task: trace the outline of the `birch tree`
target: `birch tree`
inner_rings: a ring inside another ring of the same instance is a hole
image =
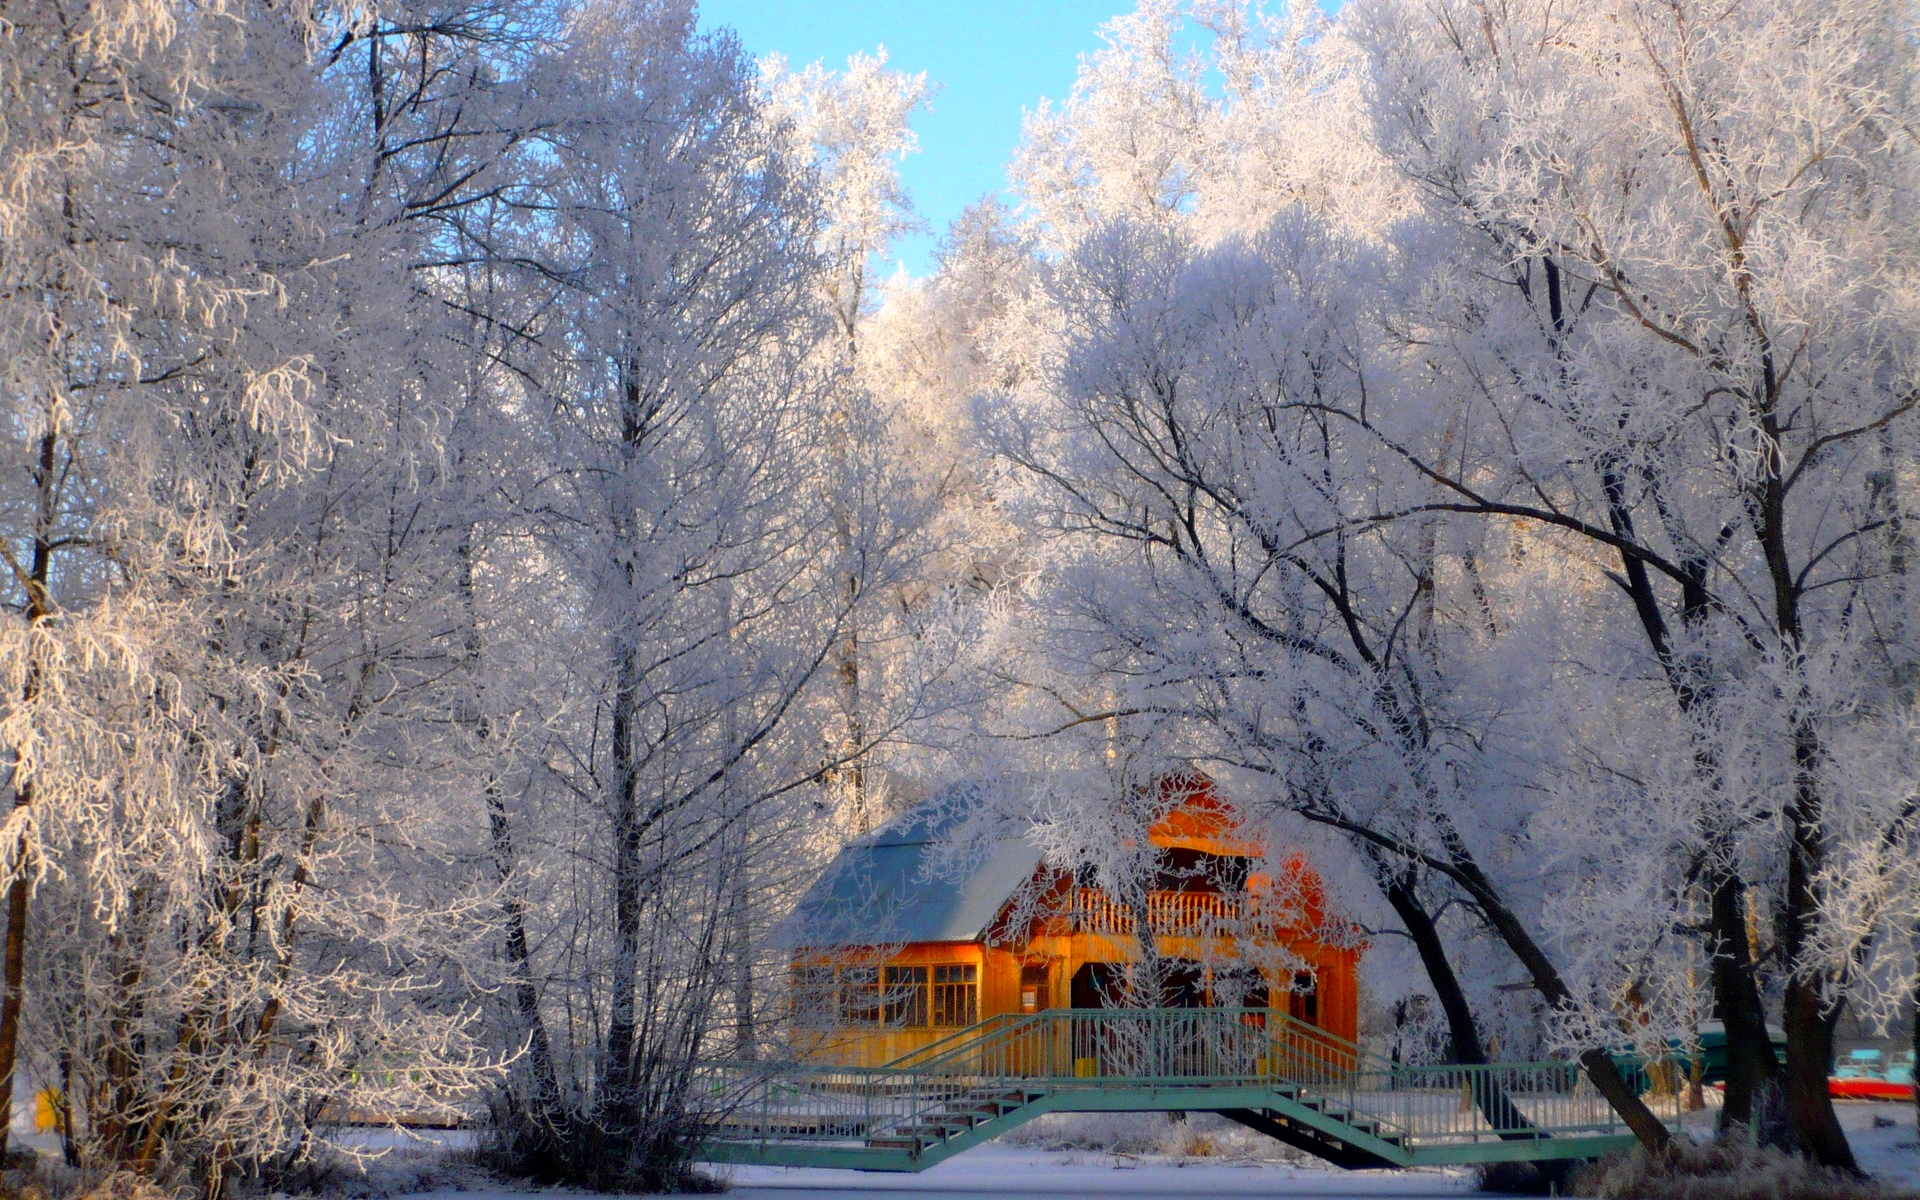
[[[425,365],[439,310],[415,286],[430,240],[418,217],[464,204],[478,140],[454,113],[478,109],[451,60],[513,37],[471,10],[361,23],[334,13],[154,7],[89,10],[90,29],[73,30],[53,8],[22,13],[0,62],[14,96],[43,122],[9,122],[8,334],[23,333],[6,392],[22,438],[8,536],[21,572],[8,670],[18,686],[4,716],[14,805],[8,1007],[0,1016],[0,1057],[62,1087],[69,1158],[93,1170],[125,1167],[218,1192],[236,1176],[280,1177],[315,1153],[325,1112],[446,1108],[492,1074],[460,997],[473,898],[452,863],[459,779],[429,734],[445,557],[430,519],[440,382]],[[355,140],[370,125],[393,144]],[[340,71],[351,46],[371,53]],[[385,95],[383,78],[416,85]]]
[[[921,228],[899,179],[899,162],[918,147],[909,121],[932,94],[926,77],[888,70],[884,47],[874,55],[854,54],[840,73],[816,63],[796,72],[776,53],[761,64],[769,120],[779,132],[785,156],[794,169],[812,172],[824,212],[817,245],[824,269],[819,281],[835,325],[836,340],[821,347],[842,372],[840,386],[848,393],[839,419],[852,428],[855,410],[873,404],[861,358],[862,334],[875,297],[871,272],[884,259],[898,238]],[[874,647],[863,650],[861,627],[850,624],[837,655],[844,729],[827,756],[847,760],[831,777],[841,790],[853,831],[863,834],[886,816],[869,795],[869,751],[874,743],[865,675]],[[840,531],[843,553],[852,553],[853,531],[849,524]],[[846,583],[851,593],[858,583],[850,574]]]
[[[517,1164],[539,1174],[606,1187],[682,1183],[702,1133],[705,1071],[719,1056],[759,1051],[755,1020],[764,932],[823,846],[829,814],[814,803],[819,781],[868,748],[829,740],[837,650],[895,573],[913,519],[888,491],[875,414],[844,382],[835,340],[831,263],[819,251],[826,218],[815,172],[791,162],[748,62],[730,35],[697,32],[690,4],[659,2],[640,11],[590,5],[572,18],[566,50],[533,79],[529,102],[552,119],[534,135],[548,172],[521,205],[530,216],[507,215],[494,251],[523,301],[528,338],[507,353],[515,369],[485,394],[534,454],[514,491],[523,548],[503,542],[475,566],[489,661],[523,664],[563,706],[502,777],[494,851],[527,890],[507,914],[517,1034],[552,1065],[513,1078]],[[537,566],[553,628],[519,626],[513,595]],[[898,718],[891,708],[867,708],[872,736],[887,737]]]

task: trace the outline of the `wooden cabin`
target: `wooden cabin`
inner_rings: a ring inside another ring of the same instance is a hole
[[[969,820],[978,787],[954,788],[848,846],[801,902],[790,924],[794,1045],[816,1061],[877,1066],[992,1016],[1064,1007],[1211,1006],[1279,1009],[1348,1041],[1357,1036],[1357,964],[1365,948],[1356,928],[1330,918],[1322,881],[1297,851],[1272,855],[1242,835],[1240,820],[1206,777],[1195,774],[1164,781],[1166,815],[1150,829],[1155,878],[1128,904],[1068,871],[1049,866],[1026,837],[1005,836],[951,855],[948,838]],[[1144,915],[1163,965],[1158,997],[1139,995],[1141,944],[1135,933]]]

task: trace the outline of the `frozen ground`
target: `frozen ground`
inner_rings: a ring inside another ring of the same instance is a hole
[[[1837,1101],[1836,1106],[1856,1155],[1865,1170],[1887,1184],[1920,1191],[1920,1139],[1916,1135],[1916,1113],[1913,1104],[1861,1101]]]
[[[1046,1197],[1108,1196],[1122,1198],[1263,1196],[1299,1200],[1318,1198],[1417,1198],[1478,1195],[1468,1170],[1345,1172],[1313,1162],[1179,1159],[1165,1155],[1115,1155],[1086,1150],[1049,1150],[1034,1146],[990,1144],[957,1156],[917,1176],[905,1177],[851,1172],[754,1167],[718,1168],[732,1184],[730,1195],[745,1200],[913,1200],[1041,1200]],[[1891,1186],[1920,1190],[1920,1146],[1912,1104],[1840,1102],[1840,1116],[1864,1168]]]
[[[1112,1197],[1116,1200],[1265,1197],[1281,1200],[1414,1200],[1478,1195],[1468,1170],[1344,1172],[1313,1161],[1280,1160],[1277,1144],[1254,1135],[1222,1137],[1223,1121],[1196,1118],[1191,1131],[1213,1140],[1215,1157],[1186,1157],[1176,1151],[1182,1140],[1153,1129],[1028,1129],[1028,1144],[993,1143],[973,1149],[916,1176],[762,1167],[714,1167],[730,1183],[733,1200],[1044,1200],[1051,1197]],[[421,1200],[533,1200],[571,1194],[503,1189],[449,1163],[446,1154],[469,1146],[471,1134],[425,1133],[421,1138],[371,1131],[361,1135],[365,1147],[392,1152],[374,1172],[382,1185],[371,1190]],[[1837,1108],[1863,1166],[1887,1184],[1920,1191],[1920,1147],[1913,1105],[1844,1101]],[[1159,1146],[1160,1152],[1117,1154],[1070,1146],[1077,1137],[1086,1135],[1124,1145]]]
[[[1047,1151],[1026,1147],[989,1144],[961,1154],[919,1175],[907,1177],[840,1171],[754,1167],[724,1168],[736,1200],[915,1200],[1043,1200],[1050,1197],[1174,1198],[1179,1197],[1283,1197],[1294,1200],[1324,1197],[1423,1200],[1472,1194],[1471,1177],[1464,1172],[1347,1172],[1312,1164],[1192,1161],[1124,1157],[1085,1151]]]

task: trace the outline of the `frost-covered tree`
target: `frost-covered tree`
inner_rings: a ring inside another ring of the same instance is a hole
[[[219,1190],[232,1176],[282,1171],[312,1156],[323,1113],[452,1105],[490,1074],[460,995],[473,899],[453,865],[460,769],[434,751],[433,712],[447,564],[432,521],[440,394],[429,351],[441,306],[422,302],[415,273],[431,255],[428,215],[456,210],[503,134],[457,58],[502,60],[518,36],[494,15],[450,8],[389,22],[315,11],[105,5],[76,31],[54,6],[17,14],[0,65],[21,108],[46,120],[9,122],[10,233],[4,258],[14,450],[5,536],[13,564],[5,720],[12,804],[7,1008],[0,1012],[0,1059],[60,1088],[70,1158],[93,1170],[126,1166]]]
[[[1107,45],[1085,59],[1070,95],[1057,105],[1044,101],[1030,115],[1008,171],[1030,216],[1054,249],[1066,248],[1103,221],[1124,217],[1208,231],[1204,236],[1256,232],[1281,211],[1305,205],[1351,234],[1375,231],[1406,206],[1406,188],[1368,136],[1359,100],[1366,83],[1363,58],[1342,27],[1308,4],[1271,9],[1234,0],[1148,0],[1102,28]]]
[[[1142,5],[1087,68],[1069,103],[1036,116],[1016,170],[1050,250],[1043,384],[1004,406],[1008,453],[1051,485],[1057,528],[1135,543],[1054,562],[1068,605],[1056,635],[1082,648],[1077,668],[1125,681],[1128,712],[1191,723],[1207,690],[1206,727],[1272,724],[1287,755],[1357,763],[1341,732],[1395,727],[1348,701],[1316,712],[1248,701],[1277,669],[1241,644],[1213,645],[1202,632],[1289,577],[1304,583],[1265,623],[1278,637],[1305,613],[1357,600],[1344,624],[1365,631],[1368,607],[1393,617],[1371,635],[1411,687],[1410,728],[1464,735],[1475,751],[1445,756],[1470,838],[1498,831],[1534,848],[1537,929],[1563,965],[1562,1033],[1587,1046],[1655,1025],[1690,1029],[1710,1001],[1736,1051],[1728,1111],[1836,1166],[1852,1162],[1824,1094],[1833,1020],[1851,997],[1885,1007],[1910,977],[1907,910],[1895,897],[1912,841],[1905,768],[1871,748],[1897,742],[1910,701],[1904,505],[1911,468],[1911,256],[1910,19],[1904,6],[1748,6],[1737,13],[1627,4],[1598,9],[1423,7],[1380,0],[1314,30],[1311,18],[1249,20],[1234,6]],[[1358,239],[1312,263],[1249,237],[1289,203],[1302,210],[1272,226]],[[1282,432],[1312,426],[1325,468],[1323,496],[1279,486],[1311,457]],[[1186,20],[1212,26],[1224,92],[1209,95],[1209,57],[1174,51]],[[1353,311],[1305,325],[1285,305],[1293,295],[1338,295]],[[1791,1044],[1779,1085],[1764,1026],[1776,994]],[[1171,612],[1199,562],[1219,599]],[[1262,162],[1275,164],[1272,209],[1243,202]],[[1397,783],[1388,794],[1441,797],[1446,790]],[[1548,646],[1577,670],[1536,670]],[[1770,1123],[1778,1085],[1792,1132]],[[1748,944],[1754,914],[1769,944]]]
[[[1683,4],[1585,8],[1362,5],[1350,19],[1370,58],[1379,144],[1418,191],[1431,225],[1408,227],[1404,260],[1420,266],[1408,346],[1430,369],[1430,426],[1381,436],[1434,483],[1432,507],[1509,519],[1582,544],[1618,590],[1607,616],[1638,630],[1675,713],[1694,732],[1685,752],[1691,767],[1645,789],[1644,820],[1673,833],[1661,896],[1623,895],[1621,912],[1703,897],[1715,1003],[1743,1065],[1730,1091],[1729,1114],[1740,1121],[1775,1076],[1761,1018],[1760,949],[1747,941],[1748,904],[1769,924],[1789,1048],[1782,1078],[1793,1138],[1820,1162],[1853,1163],[1825,1092],[1833,1025],[1872,946],[1900,929],[1855,924],[1836,936],[1837,865],[1871,846],[1904,844],[1904,809],[1842,749],[1892,735],[1910,702],[1907,597],[1900,535],[1914,436],[1912,63],[1906,6],[1777,4],[1708,11]],[[1344,407],[1345,418],[1379,429],[1383,423]]]
[[[853,629],[890,593],[916,522],[913,500],[888,486],[878,416],[846,379],[832,307],[835,262],[820,250],[829,215],[819,173],[791,158],[751,66],[730,34],[699,32],[690,4],[590,5],[570,15],[564,49],[529,72],[524,180],[460,233],[470,254],[443,284],[465,309],[499,315],[498,329],[476,320],[465,336],[475,375],[457,443],[471,526],[463,554],[472,742],[488,759],[489,854],[501,884],[502,1048],[523,1048],[500,1109],[515,1164],[547,1178],[654,1187],[680,1181],[701,1138],[707,1068],[719,1058],[765,1051],[758,1012],[771,988],[764,936],[829,841],[834,813],[819,803],[820,784],[917,710],[916,686],[869,695],[862,745],[834,739],[838,656]]]
[[[862,334],[874,300],[871,272],[902,235],[921,228],[899,179],[899,161],[918,148],[910,118],[929,101],[930,90],[925,74],[911,76],[887,69],[885,50],[872,55],[854,54],[840,73],[816,63],[796,72],[776,53],[761,64],[768,119],[791,168],[811,173],[822,204],[823,219],[816,243],[823,269],[819,279],[838,336],[820,347],[824,358],[837,368],[843,399],[831,417],[855,436],[859,413],[876,402],[862,370]],[[869,676],[885,632],[850,621],[835,658],[841,693],[842,727],[826,755],[844,762],[829,776],[853,831],[865,832],[886,815],[884,798],[870,794],[869,751],[875,746],[873,681]],[[853,512],[838,519],[843,554],[854,552]],[[851,594],[861,585],[851,574],[845,582]],[[840,470],[850,476],[857,468],[850,460]]]
[[[777,53],[762,63],[762,84],[767,94],[768,120],[775,124],[787,159],[816,172],[825,217],[818,248],[829,269],[825,281],[831,310],[850,353],[858,346],[861,319],[871,306],[871,270],[901,236],[921,228],[899,178],[899,161],[918,147],[910,122],[914,113],[927,105],[932,91],[924,73],[910,76],[888,69],[884,48],[874,55],[854,54],[840,73],[816,63],[795,72]]]
[[[1458,890],[1556,1013],[1577,1019],[1583,1002],[1526,908],[1531,879],[1506,877],[1497,866],[1524,830],[1524,811],[1489,803],[1505,791],[1490,710],[1500,699],[1475,693],[1491,636],[1476,613],[1459,623],[1436,614],[1436,529],[1416,522],[1369,523],[1368,516],[1422,494],[1422,478],[1370,454],[1373,447],[1324,413],[1391,383],[1395,367],[1359,305],[1376,266],[1362,249],[1296,213],[1254,239],[1201,249],[1159,226],[1121,221],[1091,235],[1053,265],[1049,284],[1061,332],[1053,370],[1000,411],[1000,451],[1034,478],[1044,527],[1084,545],[1054,554],[1047,623],[1065,676],[1108,681],[1113,703],[1101,717],[1122,724],[1147,762],[1199,757],[1266,777],[1270,807],[1344,834],[1415,946],[1463,1061],[1485,1061],[1484,1045],[1437,914],[1446,891]],[[1665,1133],[1617,1073],[1598,1036],[1564,1029],[1595,1082],[1651,1145]]]
[[[1048,276],[1057,341],[1036,395],[1007,404],[1003,451],[1053,486],[1053,526],[1110,542],[1057,565],[1073,599],[1060,619],[1081,647],[1066,673],[1116,678],[1129,693],[1113,709],[1169,717],[1162,753],[1194,753],[1206,740],[1195,720],[1287,785],[1305,810],[1363,825],[1372,819],[1336,811],[1347,795],[1415,798],[1371,832],[1414,839],[1463,823],[1517,832],[1518,824],[1485,816],[1459,784],[1462,733],[1444,698],[1457,664],[1441,667],[1436,613],[1434,525],[1313,540],[1418,483],[1414,476],[1380,477],[1366,446],[1349,447],[1340,429],[1285,426],[1286,396],[1386,388],[1396,365],[1373,345],[1366,298],[1380,289],[1384,269],[1364,246],[1405,203],[1366,134],[1353,47],[1315,15],[1248,15],[1237,6],[1156,4],[1113,26],[1110,48],[1089,64],[1066,107],[1036,119],[1019,164],[1033,210],[1060,251]],[[1446,877],[1362,837],[1356,848],[1418,952],[1463,1061],[1483,1061],[1484,1043],[1435,915],[1450,906]],[[1308,687],[1295,712],[1281,673],[1260,654],[1315,661],[1348,680]],[[1213,27],[1210,56],[1181,63],[1171,47],[1186,18]],[[1385,782],[1357,767],[1355,736],[1395,763]],[[1183,129],[1145,157],[1139,127]],[[1132,694],[1149,677],[1184,697],[1154,700]],[[1201,86],[1210,68],[1228,85],[1217,97]],[[1215,643],[1204,631],[1224,624],[1239,631]],[[1501,835],[1473,853],[1498,858]],[[1134,651],[1158,665],[1119,666]],[[1486,632],[1476,616],[1468,642]]]

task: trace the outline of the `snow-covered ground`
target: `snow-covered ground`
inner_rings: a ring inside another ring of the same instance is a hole
[[[1258,1154],[1258,1144],[1279,1147],[1250,1133],[1244,1140],[1222,1139],[1210,1123],[1205,1130],[1229,1157],[1183,1157],[1172,1154],[1120,1154],[998,1142],[976,1147],[918,1175],[765,1167],[713,1167],[709,1170],[727,1180],[735,1200],[1039,1200],[1051,1197],[1113,1197],[1119,1200],[1262,1196],[1285,1200],[1421,1200],[1478,1195],[1469,1169],[1346,1172],[1311,1160],[1289,1160]],[[1887,1184],[1920,1191],[1920,1148],[1913,1105],[1843,1101],[1836,1106],[1863,1167]],[[424,1132],[418,1138],[370,1131],[361,1137],[366,1148],[393,1150],[397,1159],[417,1161],[425,1190],[417,1200],[528,1200],[553,1193],[508,1190],[469,1179],[455,1187],[431,1162],[470,1144],[470,1134]],[[379,1174],[407,1175],[404,1162],[389,1160]],[[1072,1131],[1055,1131],[1038,1140],[1056,1145]],[[403,1183],[395,1191],[414,1191]]]
[[[1861,1166],[1874,1177],[1890,1185],[1920,1191],[1920,1138],[1916,1132],[1916,1114],[1913,1104],[1864,1101],[1836,1101],[1836,1108]]]
[[[1050,1197],[1285,1197],[1289,1200],[1322,1197],[1408,1198],[1412,1200],[1473,1194],[1472,1177],[1464,1171],[1344,1171],[1315,1164],[1191,1161],[1123,1157],[1083,1151],[1055,1151],[991,1144],[968,1151],[913,1177],[843,1171],[756,1167],[715,1168],[733,1185],[729,1195],[740,1200],[912,1200],[1043,1200]]]
[[[1313,1162],[1178,1160],[1164,1156],[1117,1156],[1095,1152],[990,1144],[961,1154],[917,1176],[891,1176],[856,1172],[756,1167],[714,1168],[732,1183],[730,1195],[747,1200],[911,1200],[1035,1200],[1055,1196],[1111,1196],[1116,1198],[1265,1196],[1301,1200],[1320,1198],[1477,1196],[1472,1173],[1466,1170],[1348,1172]],[[1864,1169],[1891,1186],[1920,1190],[1920,1147],[1913,1105],[1863,1102],[1839,1102],[1840,1117]]]

